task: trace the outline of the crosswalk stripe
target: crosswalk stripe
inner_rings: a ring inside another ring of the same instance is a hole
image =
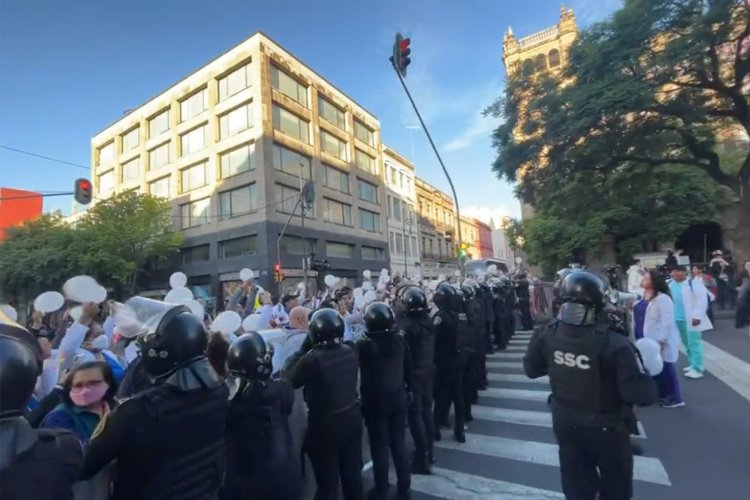
[[[488,358],[493,359],[522,359],[526,352],[497,352],[487,356]]]
[[[549,391],[539,390],[517,389],[501,389],[492,387],[480,392],[480,396],[496,399],[517,399],[522,400],[546,402],[549,396]]]
[[[528,341],[523,339],[511,339],[509,342],[510,344],[515,345],[527,345],[528,343]]]
[[[526,375],[520,374],[494,373],[488,373],[488,378],[490,381],[509,382],[518,382],[523,383],[542,384],[547,385],[549,384],[549,380],[548,376],[540,377],[536,379],[529,379]]]
[[[554,467],[559,467],[558,445],[554,444],[475,434],[466,434],[466,443],[460,443],[450,440],[435,442],[434,447],[457,450],[463,452],[513,460]],[[649,457],[635,456],[634,461],[634,480],[658,484],[667,486],[671,485],[667,472],[659,459]]]
[[[539,500],[563,500],[565,496],[557,492],[533,487],[484,477],[436,467],[431,475],[411,475],[411,489],[426,494],[439,498],[462,500],[516,500],[525,498]],[[391,472],[391,480],[395,483],[395,473]]]
[[[513,345],[509,345],[503,352],[513,351],[518,352],[524,352],[528,349],[527,348],[526,346]]]
[[[547,412],[491,407],[480,405],[476,405],[472,407],[472,414],[475,419],[524,425],[547,427],[552,427],[552,418],[551,414]]]
[[[530,340],[532,336],[531,334],[527,334],[523,333],[523,334],[516,333],[512,338],[511,340],[515,339],[520,340]]]
[[[509,368],[522,369],[523,367],[522,363],[518,361],[487,361],[485,366],[489,369],[492,368],[496,369],[503,368]]]
[[[533,334],[533,330],[517,330],[516,329],[515,334]]]

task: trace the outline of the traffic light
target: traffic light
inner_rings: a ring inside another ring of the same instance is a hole
[[[87,205],[91,203],[92,198],[92,194],[93,188],[91,183],[88,179],[80,178],[75,181],[74,190],[74,198],[77,203],[83,205]]]
[[[281,265],[277,263],[277,264],[274,265],[274,282],[279,283],[280,283],[284,280],[285,276],[283,272],[282,273]]]
[[[400,33],[396,33],[393,49],[393,54],[390,59],[394,67],[401,75],[405,77],[407,72],[407,68],[411,61],[410,56],[411,51],[410,46],[410,38],[405,38]]]
[[[459,246],[459,258],[462,259],[466,259],[468,255],[468,247],[467,243],[463,242],[461,242]]]

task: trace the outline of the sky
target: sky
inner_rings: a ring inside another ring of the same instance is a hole
[[[501,122],[480,113],[503,92],[502,36],[510,25],[518,38],[555,24],[559,20],[560,0],[464,0],[458,3],[441,0],[265,0],[120,0],[1,0],[0,5],[0,146],[23,150],[78,164],[85,168],[49,161],[0,148],[0,186],[44,192],[71,191],[76,178],[89,176],[90,137],[121,116],[123,111],[140,105],[260,29],[379,118],[384,142],[415,162],[418,176],[450,194],[446,178],[388,61],[395,31],[411,37],[412,59],[406,80],[455,184],[462,213],[497,222],[502,215],[520,216],[520,207],[511,185],[495,176],[490,167],[496,155],[489,134]],[[621,4],[620,0],[570,0],[564,4],[574,9],[580,28],[605,18]],[[71,213],[72,196],[45,198],[45,209]]]

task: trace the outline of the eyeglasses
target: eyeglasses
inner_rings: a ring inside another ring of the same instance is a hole
[[[77,382],[72,385],[72,389],[75,390],[81,390],[85,388],[92,388],[104,383],[104,381],[102,380],[91,380],[93,381]]]

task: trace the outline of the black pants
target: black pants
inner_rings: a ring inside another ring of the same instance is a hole
[[[530,306],[530,302],[527,298],[523,300],[519,301],[519,310],[521,318],[522,329],[528,331],[533,329],[533,320],[531,315]]]
[[[554,430],[559,446],[559,454],[562,488],[567,500],[628,500],[632,499],[633,457],[628,432],[624,430],[611,430],[598,427],[586,427],[555,421]]]
[[[464,414],[465,418],[471,415],[471,405],[475,403],[478,397],[478,391],[481,378],[480,365],[481,361],[480,352],[472,351],[467,354],[468,358],[468,362],[465,368],[463,385],[464,389],[463,393],[464,397]]]
[[[394,463],[397,479],[397,490],[404,492],[410,490],[410,476],[409,461],[406,453],[405,440],[405,429],[408,410],[404,407],[385,415],[375,416],[365,415],[365,423],[367,427],[373,466],[373,473],[375,484],[376,498],[384,500],[388,497],[389,483],[388,479],[389,465],[389,451]]]
[[[305,441],[305,450],[310,458],[317,485],[315,500],[336,500],[338,496],[338,485],[340,476],[345,500],[361,500],[363,491],[362,478],[362,452],[361,448],[362,428],[361,412],[358,407],[353,410],[349,411],[337,418],[329,418],[324,424],[310,420]]]
[[[464,421],[464,389],[463,385],[464,374],[466,363],[456,362],[438,366],[436,370],[435,387],[436,394],[435,403],[434,416],[436,424],[442,422],[447,422],[451,405],[453,403],[455,416],[454,423],[454,431],[463,433]]]
[[[433,451],[433,439],[435,427],[433,413],[433,374],[416,375],[415,377],[412,389],[413,400],[410,408],[408,417],[411,433],[416,449],[416,454],[418,458],[425,454],[432,455]]]

